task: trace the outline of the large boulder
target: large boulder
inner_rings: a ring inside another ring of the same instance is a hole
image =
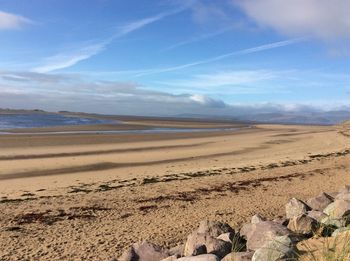
[[[294,244],[292,240],[287,236],[280,236],[282,237],[277,237],[273,240],[265,243],[262,247],[256,250],[252,258],[252,261],[270,261],[289,260],[289,258],[293,258],[296,257],[296,253]]]
[[[265,244],[270,241],[274,240],[277,237],[282,236],[289,235],[292,233],[289,229],[284,226],[274,222],[270,221],[264,221],[256,224],[252,224],[251,226],[251,230],[247,234],[247,249],[252,250],[256,250],[260,248]]]
[[[311,210],[309,206],[307,205],[302,201],[295,198],[292,198],[286,205],[285,207],[286,211],[286,216],[288,219],[302,215],[307,213],[307,211]]]
[[[216,238],[208,234],[203,233],[199,233],[196,231],[194,232],[188,236],[185,246],[184,253],[185,256],[190,256],[197,255],[199,254],[198,249],[201,248],[202,250],[202,246],[205,246],[208,254],[212,254],[216,255],[221,258],[228,254],[231,250],[232,246],[232,243],[219,239]]]
[[[251,261],[253,256],[254,252],[232,252],[224,257],[221,261]]]
[[[178,261],[220,261],[220,258],[212,254],[203,254],[205,255],[192,256],[188,257],[183,257],[176,260]]]
[[[124,253],[118,260],[121,261],[136,261],[134,260],[141,261],[159,261],[169,256],[169,254],[167,250],[162,248],[159,246],[146,241],[142,241],[144,242],[134,244],[126,251]]]
[[[291,218],[287,227],[292,231],[298,234],[309,235],[311,235],[317,228],[317,221],[310,217],[304,214],[303,215],[299,215],[301,216]]]
[[[228,232],[235,233],[234,229],[232,228],[226,223],[219,222],[215,221],[204,220],[200,222],[197,232],[199,233],[206,234],[207,234],[213,237],[217,237],[221,235],[221,234],[228,233]]]
[[[307,205],[313,209],[313,210],[317,210],[322,211],[330,204],[334,201],[332,197],[329,195],[325,193],[321,193],[321,194],[315,197],[310,199],[307,201]]]
[[[350,201],[344,200],[335,200],[334,202],[329,205],[324,209],[324,213],[328,215],[331,219],[342,219],[348,217],[350,214]]]

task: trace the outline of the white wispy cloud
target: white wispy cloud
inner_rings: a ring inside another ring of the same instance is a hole
[[[17,29],[21,28],[24,25],[33,23],[33,21],[25,17],[19,15],[6,12],[2,11],[0,11],[0,30]]]
[[[272,28],[281,33],[292,36],[309,35],[324,39],[333,39],[337,38],[350,37],[350,19],[349,15],[350,5],[350,1],[346,0],[335,0],[331,1],[327,0],[286,0],[282,1],[278,0],[233,0],[232,2],[241,7],[244,12],[259,25]]]
[[[276,71],[262,70],[239,70],[235,71],[224,71],[205,74],[200,74],[192,76],[188,79],[167,81],[169,82],[163,84],[174,86],[193,88],[208,88],[226,86],[235,86],[248,84],[252,83],[261,82],[273,79],[278,78],[286,73]]]
[[[102,43],[91,45],[85,46],[76,50],[72,51],[69,53],[63,53],[52,56],[44,59],[44,65],[36,67],[31,70],[34,72],[41,73],[45,73],[69,67],[74,65],[81,61],[88,59],[93,56],[99,53],[105,49],[106,43],[102,41]]]
[[[69,52],[65,52],[61,53],[45,58],[43,64],[32,69],[33,72],[47,73],[53,71],[70,67],[80,62],[81,61],[86,60],[98,54],[104,50],[110,43],[119,38],[127,35],[135,31],[139,30],[164,18],[178,13],[186,9],[189,6],[185,5],[180,8],[167,12],[165,12],[149,17],[138,20],[132,21],[124,25],[119,27],[116,33],[110,37],[98,43],[92,44],[83,44],[81,47]]]
[[[204,34],[199,36],[193,37],[187,40],[182,41],[169,46],[163,49],[162,51],[167,51],[172,50],[178,48],[182,46],[188,45],[193,43],[198,42],[212,38],[223,34],[233,29],[233,28],[231,25],[230,27],[226,27],[220,30],[218,30],[212,33]]]
[[[290,45],[299,43],[307,40],[309,38],[304,37],[300,38],[297,38],[281,41],[266,44],[250,48],[248,48],[228,53],[214,57],[185,64],[164,68],[154,69],[144,70],[146,71],[135,76],[141,76],[161,73],[166,72],[176,71],[196,66],[200,65],[207,64],[225,59],[230,57],[237,56],[245,55],[264,51],[282,47]]]

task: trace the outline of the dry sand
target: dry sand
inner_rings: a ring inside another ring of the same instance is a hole
[[[105,260],[118,255],[131,243],[145,239],[164,245],[173,246],[184,241],[187,234],[196,227],[199,221],[206,218],[224,221],[236,227],[257,212],[270,218],[283,214],[285,202],[291,197],[305,199],[324,191],[338,190],[341,185],[350,183],[350,137],[341,133],[338,127],[260,125],[253,128],[236,131],[167,134],[109,135],[26,135],[0,136],[0,260]],[[216,127],[223,123],[206,123],[207,127]],[[199,125],[186,123],[187,126]]]

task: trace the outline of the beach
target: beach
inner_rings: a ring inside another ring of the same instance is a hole
[[[236,228],[257,212],[270,218],[284,214],[284,204],[291,196],[303,199],[316,195],[322,191],[335,191],[343,184],[350,184],[349,170],[350,166],[350,138],[342,133],[339,126],[255,125],[240,125],[224,122],[177,121],[144,119],[132,119],[123,126],[104,125],[46,128],[14,131],[9,135],[0,135],[0,227],[0,256],[5,260],[107,260],[121,254],[131,243],[146,239],[164,246],[174,246],[183,241],[188,233],[194,229],[200,220],[207,219],[223,221]],[[117,134],[99,133],[78,133],[82,130],[146,129],[155,127],[180,128],[202,128],[202,132]],[[76,131],[77,133],[58,133],[65,131]],[[221,131],[209,131],[214,128],[221,128]]]

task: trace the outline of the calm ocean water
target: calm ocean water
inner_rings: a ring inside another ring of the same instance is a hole
[[[0,114],[0,129],[26,128],[58,126],[75,125],[100,124],[107,123],[110,121],[88,118],[72,117],[54,114]]]

